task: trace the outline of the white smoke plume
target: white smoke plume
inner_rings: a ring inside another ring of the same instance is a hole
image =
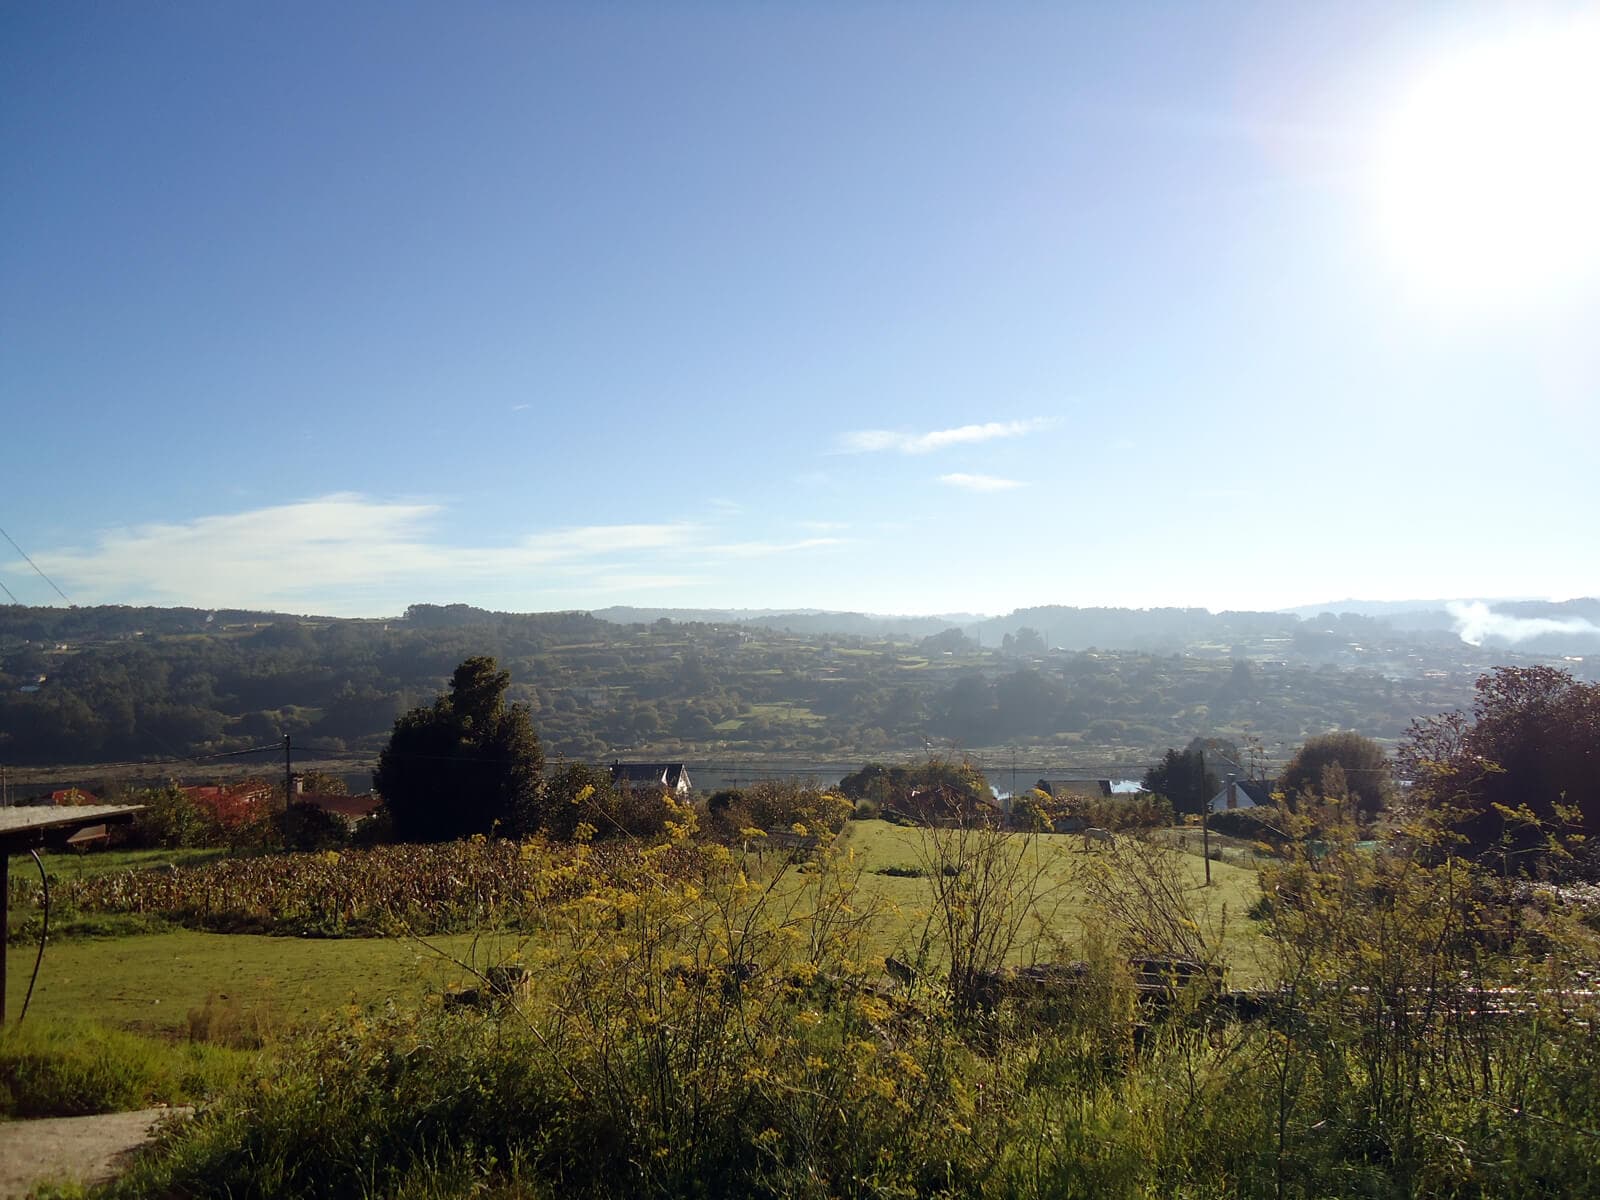
[[[1452,601],[1445,606],[1456,624],[1455,631],[1462,641],[1474,645],[1480,645],[1489,638],[1515,644],[1544,634],[1592,635],[1600,638],[1600,626],[1585,618],[1577,617],[1560,619],[1547,617],[1525,618],[1496,613],[1485,603],[1477,601],[1468,602]]]

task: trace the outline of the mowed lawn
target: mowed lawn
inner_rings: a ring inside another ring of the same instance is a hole
[[[30,1010],[30,1019],[83,1019],[151,1032],[186,1031],[190,1014],[211,1000],[268,1012],[274,1025],[289,1028],[314,1025],[325,1015],[351,1003],[365,1008],[391,999],[402,1005],[420,1004],[426,995],[463,980],[467,974],[428,947],[482,963],[494,961],[494,944],[463,935],[427,939],[427,944],[403,938],[313,939],[180,931],[105,939],[83,938],[52,942],[47,946]],[[35,946],[13,943],[8,957],[7,1014],[12,1021],[20,1011],[35,961]]]

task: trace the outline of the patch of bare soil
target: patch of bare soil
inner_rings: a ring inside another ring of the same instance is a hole
[[[163,1119],[186,1116],[193,1110],[180,1107],[155,1109],[72,1118],[53,1118],[0,1122],[0,1200],[20,1200],[41,1183],[74,1181],[91,1186],[117,1177]]]

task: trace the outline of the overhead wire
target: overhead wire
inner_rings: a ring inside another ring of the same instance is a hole
[[[176,755],[160,759],[125,760],[84,764],[98,770],[109,768],[149,768],[188,763],[198,763],[262,753],[283,751],[283,743],[272,744],[237,750],[198,755]]]
[[[0,527],[0,533],[5,539],[40,577],[68,604],[73,603],[63,590],[44,572],[4,529]]]

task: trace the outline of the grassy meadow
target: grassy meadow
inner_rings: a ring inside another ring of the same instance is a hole
[[[453,961],[511,954],[477,932],[448,933],[425,937],[315,937],[213,932],[153,923],[156,931],[120,933],[112,915],[91,919],[58,909],[52,921],[66,936],[52,936],[35,988],[31,1019],[61,1016],[170,1035],[187,1029],[189,1013],[220,997],[259,1014],[276,1029],[304,1028],[349,1005],[413,1004],[467,979]],[[877,915],[867,929],[866,945],[874,955],[905,954],[927,919],[932,893],[922,872],[939,834],[877,820],[848,822],[838,844]],[[1085,867],[1108,857],[1100,846],[1088,850],[1080,836],[1043,834],[1017,840],[1043,865],[1040,914],[1006,957],[1012,964],[1077,954],[1095,914],[1082,885]],[[1244,914],[1259,894],[1256,872],[1214,861],[1212,889],[1204,889],[1204,862],[1194,855],[1173,856],[1188,877],[1200,908],[1220,920],[1226,913],[1224,954],[1231,978],[1248,983],[1258,977],[1258,932]],[[44,858],[53,884],[117,872],[200,866],[220,860],[225,851],[180,849],[49,855]],[[7,991],[7,1012],[19,1013],[32,969],[34,943],[24,935],[12,941]],[[14,906],[11,922],[20,928],[37,910],[24,902]],[[32,878],[32,861],[25,857],[13,859],[13,879]],[[788,855],[771,850],[751,870],[770,869]],[[806,876],[791,869],[788,886],[800,886]]]
[[[1097,865],[1112,871],[1132,871],[1138,866],[1075,834],[1031,834],[1016,839],[1016,845],[1040,866],[1035,916],[1006,958],[1011,965],[1055,958],[1078,958],[1091,934],[1100,932],[1101,918],[1085,883],[1085,875]],[[863,889],[886,903],[883,917],[870,942],[881,955],[902,952],[916,939],[932,898],[925,873],[937,851],[932,842],[950,835],[876,820],[852,821],[843,830],[841,846],[860,861]],[[1210,888],[1205,885],[1205,862],[1199,855],[1173,854],[1169,861],[1182,875],[1197,909],[1221,934],[1219,953],[1231,979],[1245,986],[1260,978],[1259,931],[1245,915],[1260,896],[1259,875],[1252,869],[1213,861]]]
[[[65,936],[50,945],[26,1027],[0,1035],[0,1116],[95,1111],[163,1100],[204,1101],[203,1109],[108,1191],[128,1197],[231,1195],[358,1196],[984,1196],[1399,1197],[1593,1194],[1600,1109],[1600,1024],[1567,966],[1594,951],[1594,933],[1551,906],[1525,934],[1507,926],[1490,877],[1333,842],[1258,870],[1202,858],[1154,838],[929,831],[861,819],[801,858],[755,832],[731,845],[696,838],[686,822],[653,842],[566,844],[485,841],[205,860],[184,867],[127,857],[112,871],[55,863]],[[1200,956],[1264,998],[1255,1020],[1213,1007],[1202,989],[1142,993],[1127,963],[1133,953]],[[1066,990],[997,992],[980,983],[1001,966],[1080,960]],[[1504,1020],[1465,1019],[1480,992],[1512,981],[1533,1001]],[[19,1006],[32,956],[13,943],[8,1001]],[[128,913],[165,924],[106,937]],[[885,972],[888,954],[922,968],[911,976]],[[508,961],[526,966],[527,979],[488,972]],[[474,987],[471,1002],[444,1003],[445,992]]]

